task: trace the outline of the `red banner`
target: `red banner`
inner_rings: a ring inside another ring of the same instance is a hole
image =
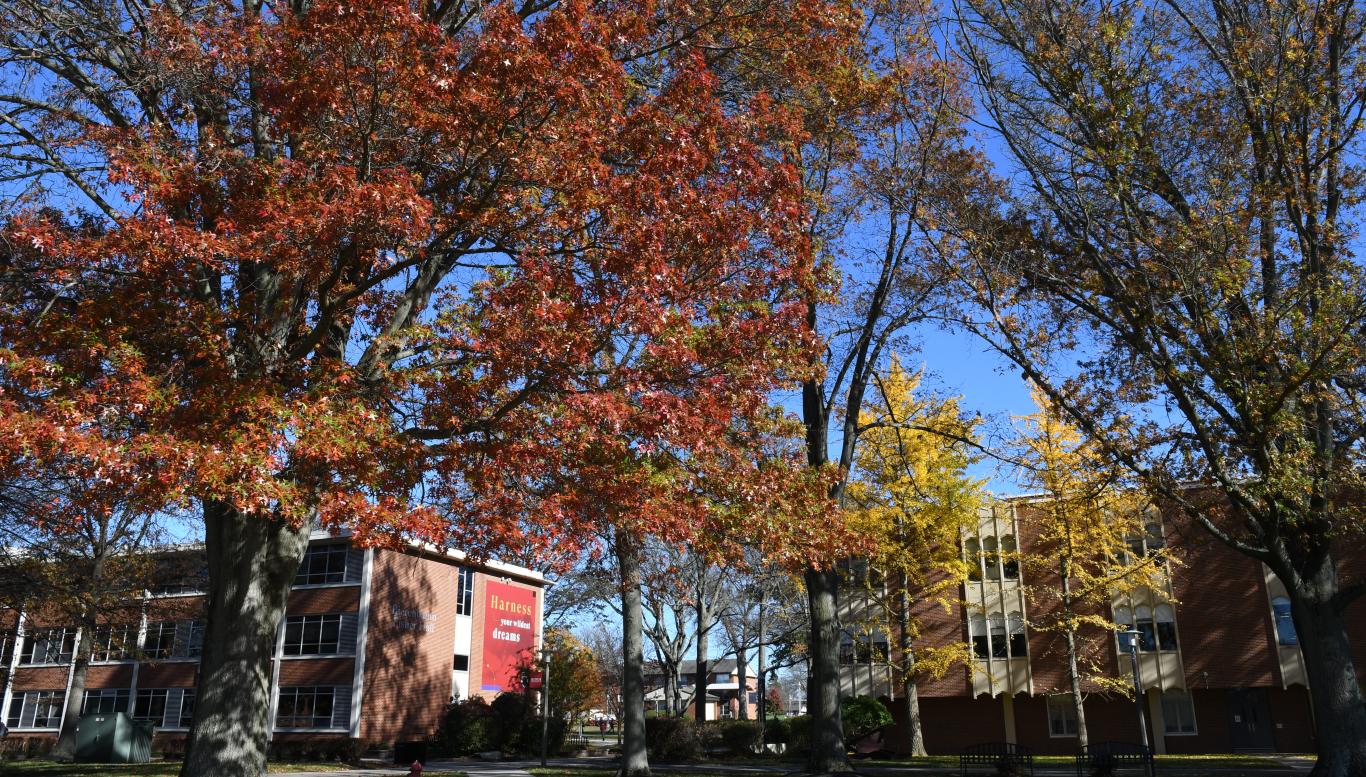
[[[487,579],[485,588],[486,596],[484,615],[483,658],[481,689],[485,691],[500,691],[513,689],[518,685],[516,675],[518,666],[528,663],[533,657],[536,646],[535,627],[537,617],[536,594],[534,589],[523,588]]]

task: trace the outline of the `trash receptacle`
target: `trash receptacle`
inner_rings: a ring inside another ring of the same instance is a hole
[[[152,726],[137,722],[125,713],[110,713],[88,714],[79,719],[76,730],[76,759],[80,761],[107,763],[145,763],[150,761],[151,751]]]
[[[427,741],[409,741],[407,742],[396,742],[394,749],[395,764],[407,766],[416,761],[425,765],[427,761]]]

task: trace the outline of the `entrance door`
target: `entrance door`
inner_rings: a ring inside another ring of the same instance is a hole
[[[1227,693],[1232,748],[1235,752],[1258,751],[1274,751],[1274,736],[1267,698],[1266,689],[1256,688],[1254,689],[1231,689]]]

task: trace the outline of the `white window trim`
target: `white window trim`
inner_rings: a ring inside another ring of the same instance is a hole
[[[1193,737],[1199,735],[1199,729],[1198,716],[1195,711],[1194,695],[1187,690],[1181,689],[1190,701],[1189,707],[1194,730],[1187,732],[1172,732],[1166,731],[1166,712],[1163,708],[1164,728],[1163,737]],[[1162,698],[1163,694],[1159,692],[1158,697],[1159,706],[1164,702]]]
[[[1052,723],[1052,716],[1048,701],[1052,697],[1061,695],[1068,697],[1069,704],[1071,701],[1070,694],[1049,694],[1045,696],[1045,710],[1047,717],[1047,724],[1050,739],[1078,739],[1079,733],[1066,734],[1068,733],[1058,734],[1054,733]]]
[[[347,587],[357,587],[361,586],[361,581],[350,581],[348,582],[320,583],[308,584],[295,584],[291,586],[291,590],[304,590]]]

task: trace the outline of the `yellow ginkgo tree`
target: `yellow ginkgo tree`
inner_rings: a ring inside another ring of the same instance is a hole
[[[1121,483],[1119,469],[1105,460],[1097,446],[1064,421],[1039,390],[1032,391],[1038,412],[1016,419],[1020,431],[1016,444],[1022,484],[1041,492],[1039,500],[1031,500],[1016,512],[1020,531],[1030,542],[1018,560],[1025,571],[1030,630],[1061,639],[1067,665],[1067,687],[1055,690],[1069,694],[1075,709],[1078,746],[1086,746],[1088,739],[1083,701],[1086,687],[1106,692],[1130,693],[1130,683],[1110,673],[1103,662],[1108,641],[1121,626],[1110,615],[1113,600],[1146,589],[1162,596],[1166,559],[1165,552],[1131,553],[1136,538],[1142,537],[1151,507],[1141,494]]]
[[[915,614],[927,605],[951,608],[956,604],[968,569],[959,551],[962,534],[976,523],[976,514],[984,499],[983,482],[967,474],[975,460],[977,419],[964,417],[956,398],[943,398],[919,392],[921,375],[908,372],[894,358],[875,382],[875,391],[858,418],[862,433],[854,478],[848,492],[851,523],[874,544],[866,565],[878,574],[861,576],[871,606],[864,609],[866,629],[885,629],[897,637],[896,651],[887,657],[900,684],[913,754],[924,755],[918,703],[917,678],[941,676],[953,664],[969,654],[965,643],[930,646],[916,642],[923,625]],[[889,583],[884,589],[878,578]]]

